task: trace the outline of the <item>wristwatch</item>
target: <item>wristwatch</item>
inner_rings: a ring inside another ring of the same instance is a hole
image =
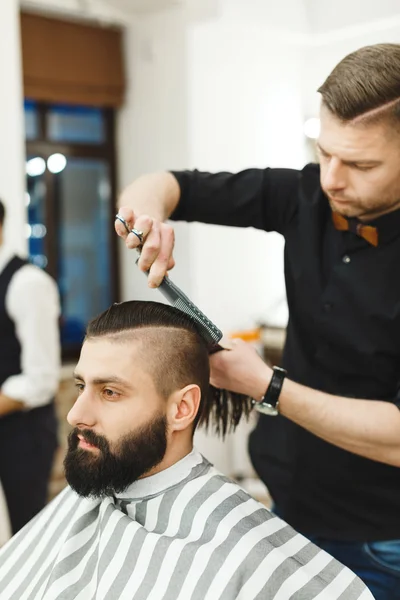
[[[275,366],[273,368],[273,374],[265,394],[260,401],[253,400],[254,408],[259,412],[269,416],[277,416],[279,413],[279,398],[283,383],[287,373],[285,369]]]

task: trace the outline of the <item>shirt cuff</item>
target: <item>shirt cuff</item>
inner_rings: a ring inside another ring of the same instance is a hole
[[[180,188],[180,199],[176,208],[169,218],[171,220],[177,221],[181,220],[185,220],[185,209],[188,197],[190,193],[190,189],[191,183],[193,179],[194,173],[193,171],[186,170],[184,171],[169,171],[176,179]]]
[[[8,378],[1,387],[1,393],[16,401],[23,403],[26,409],[30,409],[45,405],[49,403],[56,393],[57,389],[32,390],[32,384],[29,383],[24,375],[16,375]]]

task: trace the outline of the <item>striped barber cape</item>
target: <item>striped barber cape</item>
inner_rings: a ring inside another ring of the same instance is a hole
[[[252,498],[237,485],[220,473],[195,450],[175,465],[155,475],[138,480],[121,495],[99,499],[83,499],[68,487],[0,550],[0,600],[230,600],[234,599],[297,600],[374,600],[363,583],[349,570],[310,542]]]

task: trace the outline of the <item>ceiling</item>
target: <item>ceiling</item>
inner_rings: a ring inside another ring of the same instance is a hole
[[[335,0],[334,4],[332,0],[296,0],[305,7],[311,28],[314,32],[340,27],[345,22],[350,25],[389,17],[400,14],[400,0]],[[127,13],[150,12],[177,5],[189,4],[195,0],[103,0],[103,3],[114,7]],[[247,5],[247,0],[242,0],[243,4]]]
[[[343,29],[349,27],[374,23],[394,18],[400,19],[400,0],[334,0],[280,0],[280,11],[276,12],[282,15],[282,8],[292,12],[297,7],[302,9],[308,23],[308,30],[310,34],[323,34],[330,31]],[[203,4],[212,1],[230,8],[230,2],[239,8],[242,1],[243,7],[250,17],[253,11],[256,19],[258,12],[254,9],[261,0],[196,0],[20,0],[21,5],[26,8],[40,11],[59,12],[83,17],[96,16],[124,21],[123,20],[137,14],[149,13],[172,7],[185,5],[192,8],[196,4]],[[273,5],[267,6],[270,13],[274,12]],[[273,0],[263,0],[267,3]]]
[[[304,7],[309,25],[309,31],[316,34],[345,27],[378,21],[400,15],[400,0],[334,0],[294,0]],[[151,12],[174,6],[199,2],[199,0],[77,0],[89,3],[98,1],[126,14]],[[293,0],[280,0],[283,5],[287,4],[288,8],[293,7]],[[241,0],[249,11],[252,0]],[[228,5],[230,0],[222,0]],[[268,3],[273,0],[263,0]]]
[[[71,18],[96,19],[119,23],[123,23],[126,19],[131,17],[136,14],[141,14],[153,12],[179,5],[192,0],[19,0],[22,9],[28,10],[45,14],[53,14]]]
[[[111,6],[127,13],[140,13],[151,12],[178,5],[182,4],[184,0],[107,0],[106,3]]]

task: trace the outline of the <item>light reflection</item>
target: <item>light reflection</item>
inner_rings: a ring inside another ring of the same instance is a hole
[[[34,239],[41,239],[46,236],[47,230],[47,229],[45,225],[41,224],[33,224],[31,227],[31,233],[30,237]]]
[[[310,118],[305,121],[303,128],[304,133],[308,138],[313,139],[317,139],[319,135],[320,131],[320,119],[315,117],[314,118]]]
[[[46,164],[44,159],[40,157],[34,157],[26,162],[26,172],[28,176],[34,177],[42,175],[45,171],[46,167]]]
[[[31,262],[35,265],[43,269],[47,267],[48,261],[47,257],[44,255],[34,255],[32,256],[31,257]]]
[[[65,156],[63,154],[59,153],[55,153],[50,156],[47,161],[47,166],[50,172],[54,174],[62,172],[65,168],[67,164],[67,160]]]

